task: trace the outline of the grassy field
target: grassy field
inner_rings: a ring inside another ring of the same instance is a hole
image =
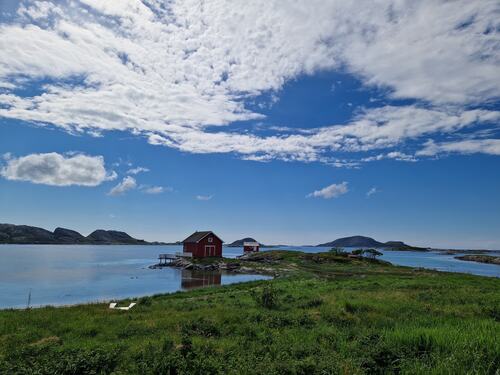
[[[128,312],[111,310],[104,304],[79,305],[74,307],[0,311],[0,374],[6,374],[263,374],[352,374],[375,373],[442,374],[500,374],[500,279],[441,273],[392,266],[376,261],[353,259],[331,253],[309,254],[274,251],[255,262],[248,262],[251,267],[273,270],[281,276],[271,281],[262,281],[141,298],[138,305]]]

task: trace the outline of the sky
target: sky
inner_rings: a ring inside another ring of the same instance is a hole
[[[0,1],[0,222],[33,225],[52,230],[59,226],[75,229],[85,235],[98,228],[122,230],[140,239],[166,241],[182,240],[195,230],[214,230],[226,243],[249,236],[268,244],[316,244],[351,235],[367,235],[380,241],[399,240],[418,246],[500,249],[500,3],[496,0],[416,1],[392,0],[369,1],[215,0],[205,1],[113,0]]]

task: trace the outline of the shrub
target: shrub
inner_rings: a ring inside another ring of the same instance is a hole
[[[375,249],[365,249],[363,253],[369,258],[374,259],[379,256],[383,255],[384,254],[380,252]]]
[[[220,330],[213,321],[203,318],[201,319],[192,321],[183,325],[181,329],[181,333],[188,335],[192,333],[202,336],[207,337],[215,337],[220,335]]]
[[[100,349],[69,349],[63,350],[48,348],[41,349],[33,348],[20,351],[9,357],[2,363],[0,363],[0,373],[11,374],[79,374],[84,375],[89,374],[101,374],[103,375],[112,373],[116,366],[117,362],[117,349],[108,350]]]
[[[299,306],[302,308],[313,308],[321,306],[324,302],[321,298],[314,298],[308,301]]]
[[[138,301],[138,305],[141,306],[151,306],[152,302],[152,298],[148,296],[144,297],[141,297]]]
[[[484,308],[483,307],[483,312],[489,317],[498,322],[500,322],[500,307],[498,306],[492,306]]]
[[[271,309],[277,307],[278,303],[278,296],[276,291],[273,287],[272,284],[269,284],[264,287],[260,296],[259,297],[258,301],[260,305],[261,306],[265,308]]]
[[[170,338],[166,338],[163,342],[161,346],[156,346],[149,343],[134,359],[134,364],[137,370],[133,373],[148,374],[176,374],[185,371],[185,362],[183,357],[181,357],[180,353],[174,349],[174,343]]]
[[[340,256],[347,256],[348,254],[349,253],[345,252],[343,248],[331,248],[329,251],[329,253]]]
[[[365,304],[356,304],[348,302],[346,302],[344,306],[345,313],[346,312],[352,314],[366,312],[371,311],[374,309],[370,306]]]

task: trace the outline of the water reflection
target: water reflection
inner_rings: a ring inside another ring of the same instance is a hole
[[[174,292],[190,288],[266,279],[269,277],[259,275],[223,274],[199,275],[201,274],[183,275],[180,269],[169,267],[162,269],[152,270],[147,267],[155,263],[159,254],[169,252],[182,251],[181,246],[144,246],[126,245],[122,246],[58,245],[0,245],[0,308],[23,308],[27,306],[28,297],[31,293],[31,306],[54,305],[67,305],[86,302],[107,301],[113,299],[131,298],[140,296]]]
[[[203,287],[215,285],[221,285],[222,273],[217,271],[209,271],[191,270],[187,270],[183,269],[181,276],[181,287],[184,289],[190,289]]]

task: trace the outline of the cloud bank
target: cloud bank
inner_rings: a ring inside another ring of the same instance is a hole
[[[69,156],[53,152],[51,153],[32,154],[17,158],[13,157],[9,155],[6,159],[6,165],[0,169],[0,175],[9,180],[26,181],[37,184],[41,184],[55,186],[69,186],[73,185],[90,187],[97,186],[105,181],[115,179],[116,172],[106,172],[103,156],[89,156],[81,154],[73,154]]]
[[[110,130],[127,131],[146,138],[150,144],[167,146],[191,153],[235,153],[248,160],[266,161],[274,159],[324,162],[339,166],[377,159],[377,155],[403,152],[407,144],[423,142],[443,134],[453,138],[465,131],[473,133],[478,127],[498,130],[500,112],[494,109],[500,97],[500,45],[498,38],[500,4],[495,0],[469,1],[366,1],[312,0],[308,2],[216,0],[210,1],[190,0],[165,3],[153,0],[65,0],[60,2],[38,1],[23,2],[10,22],[0,26],[0,116],[59,127],[69,132],[97,135]],[[250,133],[230,131],[233,122],[263,119],[264,115],[248,105],[262,94],[270,94],[274,99],[286,83],[302,75],[311,75],[324,70],[341,70],[358,77],[365,86],[379,88],[388,100],[404,100],[397,105],[384,104],[375,108],[360,108],[350,122],[265,137]],[[39,94],[23,95],[23,88],[35,86]],[[352,160],[338,158],[336,153],[353,153]],[[496,154],[496,148],[486,147],[482,152]],[[428,146],[423,146],[421,157],[429,155]],[[448,150],[435,147],[436,153]]]

